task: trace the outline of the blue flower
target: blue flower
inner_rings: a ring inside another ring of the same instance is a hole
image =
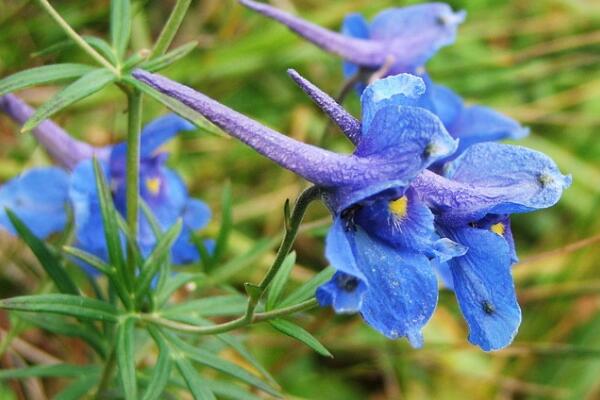
[[[520,314],[509,269],[516,258],[507,215],[549,207],[557,202],[571,179],[562,175],[552,160],[540,153],[520,147],[489,143],[473,145],[448,165],[443,176],[427,169],[432,164],[451,155],[457,147],[438,117],[420,105],[426,88],[422,79],[405,74],[379,81],[369,86],[362,95],[362,120],[358,121],[327,95],[294,71],[289,73],[300,86],[357,146],[352,155],[341,155],[298,142],[267,128],[189,88],[157,75],[138,70],[133,73],[135,77],[192,108],[230,134],[284,167],[293,171],[322,188],[323,198],[333,214],[333,224],[326,238],[326,256],[336,272],[332,279],[317,290],[317,298],[322,305],[332,306],[339,313],[359,312],[368,324],[390,338],[406,337],[416,347],[422,345],[421,331],[436,307],[438,291],[435,266],[446,267],[449,271],[461,309],[470,328],[470,341],[485,350],[494,350],[509,345],[520,322]]]
[[[15,231],[4,209],[9,209],[15,213],[35,235],[43,239],[53,233],[62,231],[67,223],[67,194],[69,182],[68,173],[56,167],[47,167],[45,168],[33,168],[5,183],[0,189],[0,225],[14,235]]]
[[[49,178],[40,184],[54,187],[61,190],[62,225],[55,224],[55,230],[62,230],[66,219],[65,207],[69,204],[73,207],[75,222],[75,246],[104,259],[108,256],[103,231],[103,225],[91,158],[95,157],[99,160],[112,191],[116,209],[126,215],[125,195],[126,189],[126,143],[121,143],[110,147],[96,148],[75,140],[51,121],[45,121],[34,130],[34,135],[59,165],[71,172],[70,176],[57,168],[52,169],[55,176],[59,171],[66,184],[59,185]],[[195,262],[199,259],[198,251],[191,241],[191,233],[203,227],[209,222],[211,214],[207,204],[190,197],[182,180],[178,174],[165,165],[167,154],[158,152],[159,147],[181,131],[194,129],[192,124],[176,115],[169,114],[153,121],[144,127],[141,134],[140,161],[140,196],[154,214],[164,231],[169,228],[181,217],[183,221],[183,229],[172,250],[172,261],[176,264]],[[33,110],[13,94],[0,98],[1,109],[18,122],[23,123],[32,115]],[[157,241],[145,216],[141,214],[138,237],[138,244],[143,254],[148,256]],[[31,213],[31,220],[44,220],[44,212]],[[90,266],[84,266],[89,273],[94,271]],[[211,248],[211,242],[207,242],[207,247]]]
[[[265,4],[249,0],[239,0],[241,4],[283,24],[301,36],[327,51],[337,54],[345,60],[344,68],[347,73],[353,75],[362,70],[376,71],[385,66],[388,74],[393,75],[405,72],[413,72],[435,54],[438,49],[454,42],[458,25],[464,21],[465,11],[454,13],[448,5],[441,3],[432,3],[387,9],[376,16],[370,24],[359,14],[352,14],[346,17],[342,30],[342,34],[328,30]]]

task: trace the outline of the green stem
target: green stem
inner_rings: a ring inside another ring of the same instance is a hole
[[[245,315],[231,321],[217,325],[205,326],[199,326],[182,323],[162,318],[162,317],[150,314],[141,314],[141,319],[164,327],[183,332],[189,332],[204,335],[217,334],[227,332],[239,328],[250,325],[257,322],[262,322],[304,311],[317,307],[319,302],[314,298],[294,305],[266,312],[258,313],[254,313],[250,320]]]
[[[99,384],[94,398],[98,400],[103,398],[103,394],[109,386],[116,364],[116,349],[114,345],[109,355],[108,359],[106,360]]]
[[[280,246],[273,263],[257,287],[257,294],[249,297],[245,318],[252,321],[254,310],[271,282],[276,275],[291,249],[294,242],[303,218],[310,203],[320,197],[321,193],[320,187],[312,186],[305,190],[299,195],[288,221],[287,220],[288,216],[286,214],[285,228],[285,232]]]
[[[162,55],[167,51],[173,40],[182,22],[191,3],[191,0],[177,0],[177,1],[169,17],[158,38],[150,55],[149,59],[153,59]]]
[[[138,229],[139,201],[139,187],[140,151],[140,140],[142,109],[142,96],[140,91],[134,89],[127,92],[128,102],[128,126],[127,149],[127,164],[126,199],[127,223],[133,240],[137,239]],[[128,246],[128,260],[130,282],[134,282],[136,265],[135,258],[130,247]]]
[[[99,63],[115,74],[115,76],[120,77],[121,73],[108,61],[86,42],[78,33],[73,30],[70,26],[50,4],[47,0],[37,0],[40,4],[48,13],[62,28],[69,37],[81,48]]]

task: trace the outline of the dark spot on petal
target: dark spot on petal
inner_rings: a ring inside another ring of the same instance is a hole
[[[483,311],[487,314],[490,315],[494,314],[495,310],[495,308],[493,304],[487,300],[485,300],[481,303]]]
[[[356,214],[362,207],[362,205],[357,204],[347,208],[341,213],[341,217],[344,221],[345,225],[345,230],[348,231],[356,231],[356,224],[354,219]]]
[[[348,275],[340,274],[337,279],[337,283],[338,287],[345,291],[350,293],[352,292],[358,287],[359,281],[357,278],[350,275]]]

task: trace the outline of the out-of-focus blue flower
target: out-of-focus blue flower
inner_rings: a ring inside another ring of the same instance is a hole
[[[462,11],[454,13],[448,5],[441,3],[428,3],[384,10],[376,16],[369,24],[362,15],[354,13],[347,16],[344,21],[341,35],[310,23],[267,5],[249,0],[239,0],[242,4],[287,26],[298,34],[327,51],[340,55],[344,60],[344,75],[348,78],[354,77],[362,71],[371,72],[378,71],[376,75],[381,78],[406,73],[421,75],[425,81],[427,89],[425,95],[417,97],[418,105],[431,111],[439,117],[452,137],[460,139],[458,151],[453,154],[453,158],[462,153],[466,148],[475,143],[508,139],[519,139],[527,135],[528,130],[512,119],[486,107],[465,105],[463,99],[450,89],[432,82],[422,67],[441,47],[451,44],[455,41],[458,25],[464,21],[466,13]],[[360,94],[366,87],[366,82],[358,81],[357,88]],[[441,160],[435,164],[435,168],[439,168],[445,160]],[[364,74],[365,79],[371,79],[369,74]]]
[[[4,209],[9,209],[15,213],[35,235],[41,238],[45,238],[51,234],[63,230],[67,222],[67,194],[69,182],[68,174],[64,171],[55,167],[33,168],[7,182],[0,187],[0,226],[15,235],[14,229]]]
[[[347,74],[354,75],[361,69],[374,71],[386,66],[387,74],[394,75],[405,72],[413,72],[435,54],[438,49],[454,42],[458,25],[465,19],[465,11],[454,13],[448,5],[443,3],[429,3],[399,8],[392,8],[379,13],[369,24],[360,14],[351,14],[345,18],[342,30],[342,34],[328,30],[268,5],[249,0],[239,0],[241,4],[283,24],[304,38],[327,51],[337,54],[345,60],[344,68]]]
[[[322,305],[330,305],[339,313],[359,312],[370,325],[390,338],[406,336],[414,347],[422,344],[421,330],[434,311],[437,300],[437,280],[434,266],[446,267],[470,331],[469,340],[486,351],[501,348],[511,343],[520,322],[520,311],[515,297],[510,268],[516,257],[507,214],[546,208],[556,203],[571,179],[562,175],[552,160],[540,153],[520,147],[489,143],[475,145],[449,164],[444,177],[426,169],[432,163],[451,154],[458,147],[436,116],[419,104],[426,87],[420,78],[406,74],[376,82],[366,89],[361,99],[363,110],[361,122],[357,121],[332,99],[294,71],[289,74],[299,85],[357,146],[353,155],[341,155],[295,141],[263,126],[201,94],[158,75],[136,70],[134,77],[196,110],[225,131],[274,161],[321,187],[324,199],[332,212],[334,221],[326,240],[326,256],[336,272],[332,279],[317,290],[317,298]]]
[[[70,202],[74,210],[76,237],[76,246],[102,258],[107,260],[107,249],[104,237],[102,218],[91,159],[94,155],[100,162],[113,195],[116,208],[122,215],[126,215],[126,157],[127,147],[125,143],[98,149],[73,139],[59,127],[50,121],[45,121],[33,132],[38,140],[48,151],[58,164],[71,171],[71,175],[56,169],[65,177],[66,185],[56,185],[56,190],[62,189],[62,209]],[[172,138],[180,131],[193,129],[193,124],[175,115],[170,114],[153,121],[144,127],[141,134],[140,163],[140,195],[155,215],[163,230],[170,228],[179,218],[183,218],[183,229],[172,250],[172,261],[177,265],[196,261],[200,258],[196,248],[191,241],[191,232],[203,227],[209,222],[211,214],[207,205],[199,200],[190,198],[186,188],[179,175],[165,165],[167,154],[158,152],[159,147]],[[18,122],[23,123],[32,115],[33,110],[14,95],[7,95],[1,99],[2,110]],[[144,255],[148,255],[157,241],[146,218],[142,213],[140,217],[138,244]],[[44,219],[41,212],[36,215],[32,214],[31,219]],[[211,248],[211,243],[207,241],[207,247]],[[67,221],[63,211],[63,221]],[[57,226],[57,230],[61,230],[63,226]],[[90,267],[85,270],[93,271]]]

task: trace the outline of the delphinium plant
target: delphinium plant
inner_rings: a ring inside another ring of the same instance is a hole
[[[355,15],[348,17],[343,31],[354,38],[349,39],[294,18],[268,6],[245,0],[241,3],[279,20],[310,40],[345,58],[349,84],[361,93],[362,118],[358,119],[293,69],[288,74],[356,146],[353,154],[341,154],[292,139],[268,128],[187,87],[155,73],[192,51],[194,42],[168,51],[191,0],[178,0],[152,49],[128,54],[133,6],[126,0],[111,1],[110,41],[79,36],[46,0],[38,2],[68,35],[97,65],[55,64],[17,73],[0,81],[0,108],[36,138],[58,166],[30,169],[0,188],[0,224],[26,241],[51,280],[38,294],[2,299],[0,307],[11,311],[13,333],[2,343],[3,350],[22,324],[34,325],[53,333],[81,338],[95,352],[87,365],[60,364],[1,371],[0,377],[63,376],[73,378],[59,398],[165,398],[186,390],[196,399],[228,398],[249,400],[264,395],[281,396],[276,383],[232,331],[263,321],[328,357],[331,353],[290,317],[322,305],[342,314],[359,313],[366,323],[390,339],[406,338],[414,348],[424,345],[422,330],[437,306],[439,276],[454,292],[469,329],[469,341],[486,351],[501,349],[511,343],[522,319],[510,270],[517,259],[508,217],[553,206],[571,182],[548,156],[534,150],[492,141],[522,136],[525,131],[518,123],[484,107],[467,107],[452,91],[432,83],[421,67],[440,47],[451,43],[464,13],[453,13],[448,6],[439,4],[386,11],[369,27]],[[224,282],[211,281],[211,273],[232,264],[247,264],[249,255],[222,263],[231,223],[231,192],[224,190],[220,229],[214,241],[197,235],[211,215],[203,202],[191,198],[177,173],[165,165],[166,156],[158,148],[178,133],[195,129],[228,134],[311,183],[292,206],[285,202],[283,238],[272,264],[259,283],[245,282],[242,292]],[[100,149],[76,140],[47,118],[109,85],[117,85],[127,100],[127,141]],[[331,266],[284,298],[283,291],[294,263],[293,244],[310,203],[322,200],[334,219],[326,238],[325,255]],[[35,111],[11,92],[33,85],[76,79]],[[142,94],[153,97],[176,113],[161,117],[142,128]],[[170,300],[174,292],[191,281],[215,290],[200,300],[175,304]],[[223,347],[231,347],[253,371],[218,356]],[[81,266],[89,279],[89,286],[77,285],[71,270]],[[203,270],[179,272],[175,265],[196,262]],[[153,365],[139,362],[150,347],[157,351]],[[223,322],[210,320],[206,316],[230,316],[232,307],[241,314]],[[188,311],[206,307],[206,313]]]

